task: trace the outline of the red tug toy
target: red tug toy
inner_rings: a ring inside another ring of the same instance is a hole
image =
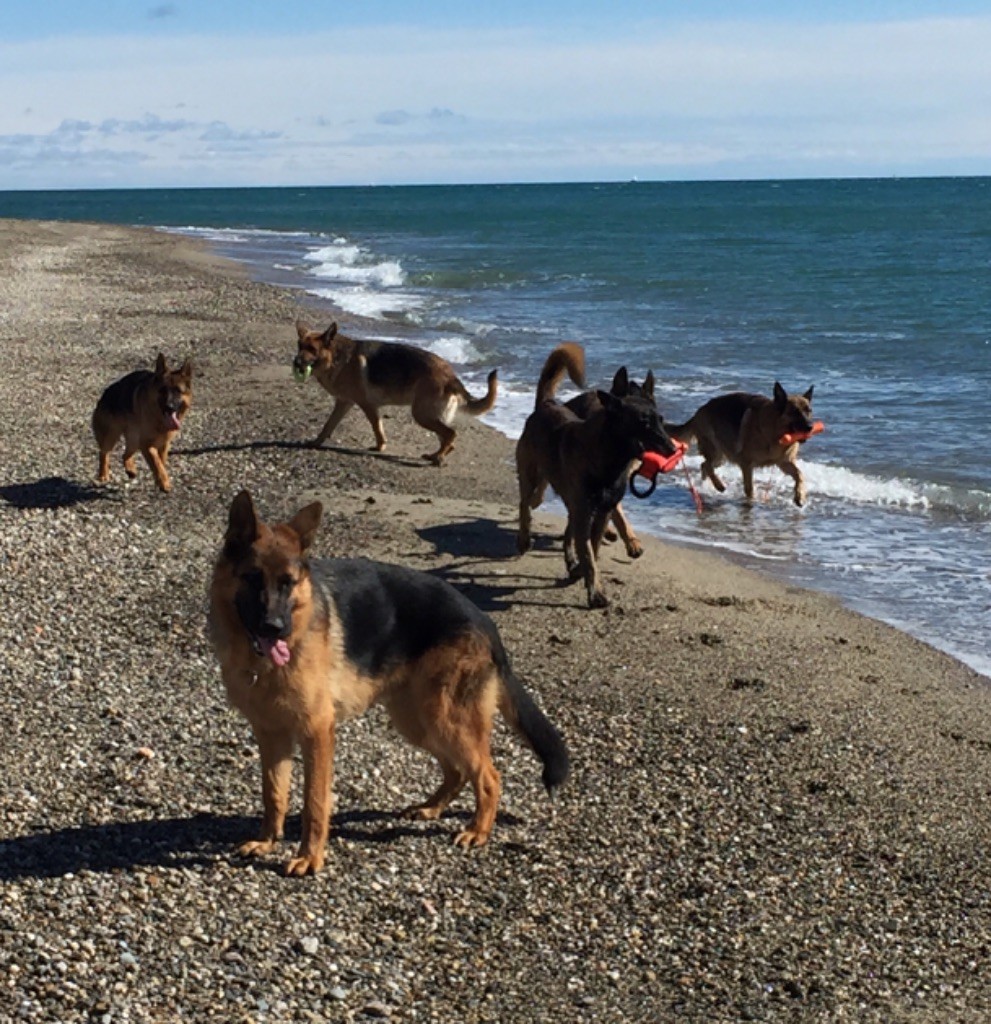
[[[814,435],[823,432],[825,428],[823,421],[814,421],[812,428],[808,431],[782,434],[779,440],[779,444],[787,446],[796,443],[802,443]]]
[[[686,454],[688,446],[681,442],[674,442],[676,449],[674,453],[668,456],[662,455],[656,452],[648,451],[643,454],[641,464],[634,474],[630,477],[630,490],[633,495],[639,498],[645,498],[650,496],[656,488],[658,474],[665,474],[676,468]],[[638,477],[642,477],[649,482],[649,486],[643,489],[638,489],[635,483]]]

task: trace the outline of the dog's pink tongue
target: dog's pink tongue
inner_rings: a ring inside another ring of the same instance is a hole
[[[182,427],[177,412],[172,412],[168,414],[167,420],[167,424],[170,430],[178,430]]]
[[[282,639],[273,642],[267,653],[270,659],[277,667],[283,667],[289,663],[291,659],[291,653],[288,644]]]

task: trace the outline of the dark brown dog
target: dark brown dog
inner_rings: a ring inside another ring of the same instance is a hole
[[[159,353],[154,371],[142,370],[134,371],[109,386],[98,401],[92,417],[92,426],[99,450],[98,481],[104,483],[110,479],[110,454],[122,436],[125,441],[123,464],[128,477],[132,479],[138,475],[133,457],[140,451],[148,464],[161,491],[168,492],[172,489],[167,467],[169,449],[191,404],[192,365],[187,358],[179,369],[168,370],[164,356]]]
[[[361,559],[311,559],[308,554],[322,514],[319,502],[306,506],[287,523],[269,526],[258,518],[247,490],[232,502],[223,550],[215,566],[210,591],[211,635],[230,703],[249,720],[260,748],[264,817],[259,838],[239,847],[243,855],[268,854],[282,836],[287,809],[293,749],[298,742],[303,753],[304,783],[301,843],[285,872],[298,876],[318,871],[324,863],[330,818],[336,721],[361,714],[373,704],[383,704],[400,735],[436,756],[444,778],[434,795],[407,810],[407,816],[434,821],[470,781],[477,801],[474,818],[454,841],[464,848],[484,845],[494,825],[501,790],[500,777],[491,760],[490,739],[496,709],[543,763],[543,781],[550,794],[566,780],[570,764],[564,742],[516,677],[493,621],[449,584],[421,572]]]
[[[741,467],[746,498],[753,500],[753,469],[773,465],[794,480],[794,502],[801,507],[807,499],[804,478],[796,462],[800,442],[782,443],[781,438],[788,433],[806,433],[813,428],[812,405],[813,386],[803,394],[790,394],[776,381],[772,399],[761,395],[737,392],[716,397],[701,406],[686,424],[666,427],[671,437],[687,443],[696,438],[703,461],[701,471],[721,493],[726,485],[714,470],[726,460]]]
[[[377,451],[385,450],[386,438],[378,409],[384,406],[409,406],[415,422],[436,434],[439,440],[439,449],[422,457],[439,466],[453,448],[456,434],[453,424],[457,413],[462,410],[475,417],[494,407],[497,394],[497,372],[493,370],[488,377],[488,389],[484,398],[473,398],[458,378],[449,363],[437,355],[410,345],[351,339],[339,333],[335,322],[323,332],[311,330],[305,323],[297,322],[298,348],[293,370],[304,379],[312,372],[321,385],[336,401],[329,417],[313,444],[319,446],[329,439],[348,411],[356,404],[364,413],[374,430]]]
[[[531,510],[541,504],[548,482],[563,500],[569,514],[564,541],[565,562],[570,576],[584,578],[589,607],[605,607],[608,603],[599,581],[596,559],[607,521],[625,493],[631,471],[647,449],[670,455],[675,451],[652,401],[639,396],[617,397],[605,391],[596,392],[600,407],[583,420],[553,397],[565,373],[579,386],[584,386],[584,353],[580,345],[567,343],[558,346],[547,359],[538,382],[534,412],[529,416],[515,452],[520,491],[520,513],[517,547],[521,555],[531,547]]]
[[[628,370],[623,366],[616,372],[609,392],[620,399],[630,396],[645,398],[656,406],[655,391],[655,382],[653,372],[649,371],[642,385],[628,377]],[[638,558],[643,554],[643,548],[626,516],[621,503],[617,505],[610,518],[624,544],[628,556],[633,559]],[[586,419],[601,408],[597,390],[588,390],[564,403],[566,407],[582,419]],[[611,541],[616,539],[616,534],[608,529],[604,535],[604,539]]]

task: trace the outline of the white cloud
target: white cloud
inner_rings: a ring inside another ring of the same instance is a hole
[[[0,46],[0,94],[18,99],[0,107],[0,151],[20,153],[18,161],[0,161],[0,187],[106,184],[108,177],[123,184],[248,184],[565,179],[607,177],[680,177],[991,172],[991,18],[810,26],[774,24],[653,25],[593,39],[522,31],[353,30],[325,37],[70,39]],[[30,173],[33,152],[42,176]]]

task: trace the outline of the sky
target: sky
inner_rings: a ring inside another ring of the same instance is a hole
[[[252,2],[248,0],[100,0],[3,0],[0,15],[0,189],[398,184],[645,180],[688,180],[991,174],[991,0],[828,0],[798,4],[791,0],[611,0],[607,2],[518,0],[473,5],[469,0],[365,0]]]

